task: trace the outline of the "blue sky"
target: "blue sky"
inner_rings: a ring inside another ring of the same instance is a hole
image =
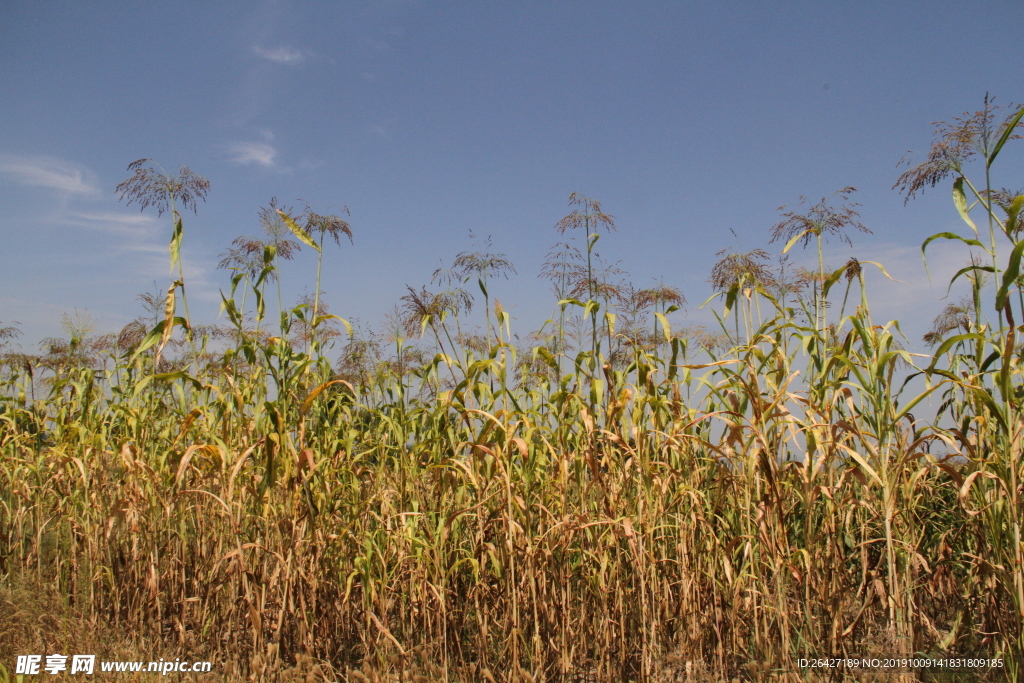
[[[692,304],[677,323],[709,319],[697,306],[712,294],[706,280],[719,250],[765,247],[779,207],[855,185],[863,221],[875,234],[855,237],[855,247],[829,244],[826,259],[837,267],[850,255],[883,262],[899,283],[870,276],[876,319],[898,317],[914,345],[942,305],[948,277],[968,256],[953,245],[938,247],[929,285],[918,254],[923,238],[940,230],[962,230],[944,185],[906,205],[892,187],[906,152],[926,153],[934,121],[979,109],[986,91],[1003,103],[1023,100],[1019,31],[1024,15],[1022,3],[882,2],[645,2],[219,2],[133,3],[6,0],[0,20],[0,322],[20,321],[26,351],[41,337],[60,334],[60,313],[87,310],[102,331],[115,331],[143,311],[134,297],[168,283],[169,218],[119,203],[114,190],[132,160],[149,156],[169,170],[185,164],[211,181],[211,192],[196,214],[186,213],[184,258],[193,318],[213,322],[228,275],[215,264],[235,236],[258,233],[257,212],[270,198],[332,214],[348,205],[355,242],[327,251],[322,287],[334,313],[375,326],[410,286],[426,284],[437,267],[470,247],[469,230],[486,237],[515,263],[519,275],[492,287],[523,333],[539,327],[555,305],[547,283],[536,278],[572,191],[599,199],[620,228],[599,249],[643,287],[661,279],[682,289]],[[313,288],[316,261],[308,249],[283,269],[284,296],[291,301]],[[995,183],[1018,187],[1024,144],[1005,151]]]

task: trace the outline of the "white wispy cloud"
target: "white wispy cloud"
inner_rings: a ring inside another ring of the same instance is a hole
[[[854,256],[863,263],[870,313],[875,325],[896,320],[909,341],[908,349],[917,352],[927,350],[921,336],[930,329],[933,320],[948,302],[958,300],[967,290],[967,278],[960,278],[949,291],[951,277],[969,261],[969,250],[959,243],[950,241],[934,241],[927,250],[927,272],[922,260],[920,244],[904,244],[893,242],[872,241],[852,247],[834,243],[826,247],[826,268],[833,271],[843,265],[849,257]],[[816,273],[818,265],[813,248],[805,250],[793,250],[788,272],[792,275],[800,266]],[[834,286],[829,296],[831,307],[828,312],[830,324],[836,322],[846,294],[845,278]],[[850,315],[860,302],[859,291],[855,281],[851,287],[844,314]],[[881,264],[892,279],[886,276],[868,261]],[[994,293],[985,292],[987,297]]]
[[[60,222],[65,224],[81,226],[115,234],[134,237],[148,237],[153,235],[156,221],[154,217],[138,213],[94,212],[79,212],[70,214]]]
[[[296,65],[301,63],[307,59],[307,53],[297,49],[285,46],[273,48],[264,48],[254,44],[253,50],[256,55],[273,62],[286,65]]]
[[[95,194],[99,192],[96,182],[95,174],[88,169],[58,158],[39,155],[0,154],[0,172],[14,179],[14,181],[24,185],[50,188],[71,194]]]
[[[276,158],[278,154],[276,148],[266,142],[235,142],[227,145],[230,161],[243,165],[250,164],[256,164],[265,168],[276,168]]]
[[[388,130],[385,126],[381,125],[374,125],[369,127],[369,131],[377,135],[386,141],[391,143],[392,138]]]
[[[876,323],[892,320],[899,320],[902,332],[908,336],[911,350],[924,350],[921,337],[931,326],[932,321],[948,302],[958,300],[966,290],[967,282],[963,277],[949,291],[950,279],[969,260],[969,251],[960,244],[951,242],[936,242],[928,247],[928,273],[924,267],[919,246],[888,243],[876,244],[861,251],[860,258],[881,263],[894,280],[887,279],[873,266],[866,265],[868,296],[872,317]]]

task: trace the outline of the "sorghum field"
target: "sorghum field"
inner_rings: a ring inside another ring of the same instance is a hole
[[[969,296],[937,307],[927,355],[911,353],[895,322],[874,319],[864,273],[885,264],[853,261],[828,268],[828,240],[850,240],[863,231],[850,188],[783,214],[768,234],[772,249],[725,255],[710,271],[718,329],[673,329],[667,317],[685,301],[670,285],[638,290],[621,283],[596,246],[616,225],[597,201],[574,193],[543,274],[554,288],[552,319],[529,340],[513,336],[508,313],[494,294],[514,266],[485,242],[438,273],[431,287],[409,290],[380,334],[352,330],[320,301],[319,264],[359,231],[344,218],[270,204],[259,213],[265,235],[239,238],[226,254],[221,324],[207,327],[191,320],[180,254],[189,216],[211,185],[186,168],[168,174],[146,159],[133,163],[119,191],[124,202],[161,214],[171,230],[172,281],[161,295],[143,297],[151,313],[112,335],[96,336],[76,317],[65,319],[68,338],[46,340],[38,356],[14,351],[18,327],[6,321],[0,394],[0,679],[14,682],[13,657],[31,651],[63,652],[92,636],[96,648],[136,648],[130,658],[185,656],[215,662],[211,677],[227,680],[457,681],[620,681],[827,680],[796,666],[801,656],[909,654],[1002,657],[1003,668],[947,674],[906,673],[924,680],[1021,680],[1024,625],[1022,386],[1024,195],[998,188],[1001,157],[1014,151],[1022,108],[983,110],[938,125],[930,154],[907,165],[894,186],[906,196],[949,190],[963,230],[928,238],[962,242],[965,266],[955,281]],[[281,303],[278,263],[291,258],[317,259],[315,295],[291,307]],[[798,270],[775,257],[807,248],[818,267]]]

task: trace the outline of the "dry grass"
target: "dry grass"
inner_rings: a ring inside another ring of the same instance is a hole
[[[812,681],[793,665],[799,656],[921,653],[1002,656],[1008,666],[988,679],[1020,680],[1023,612],[1021,356],[1014,319],[1021,247],[999,265],[1006,291],[996,292],[1000,325],[974,318],[921,362],[902,349],[893,326],[873,323],[861,267],[819,273],[812,288],[766,287],[757,277],[725,280],[722,339],[698,354],[668,328],[669,300],[631,307],[625,333],[605,314],[614,297],[594,301],[597,260],[592,240],[574,256],[591,300],[562,299],[561,306],[582,308],[533,349],[515,349],[506,311],[495,302],[483,339],[462,329],[469,308],[418,301],[415,325],[400,311],[391,340],[356,339],[343,356],[343,377],[325,359],[320,301],[284,311],[278,336],[269,336],[235,304],[239,285],[261,302],[276,253],[265,251],[260,272],[239,271],[224,307],[234,325],[231,348],[213,354],[195,333],[187,356],[173,357],[173,329],[186,327],[169,295],[164,320],[129,349],[115,348],[105,364],[78,349],[41,358],[8,355],[0,420],[0,572],[8,617],[0,626],[2,657],[55,647],[128,658],[189,656],[211,660],[224,680],[467,681]],[[846,294],[860,304],[828,321],[829,291],[846,276]],[[931,395],[943,397],[941,415],[927,423],[911,413]],[[584,228],[605,215],[589,205],[575,217]],[[437,345],[406,341],[411,326]],[[902,376],[916,371],[921,383],[908,390]],[[991,295],[976,277],[974,299]],[[1009,215],[995,226],[1015,236]]]

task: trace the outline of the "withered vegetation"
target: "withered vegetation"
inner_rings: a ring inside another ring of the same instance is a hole
[[[459,255],[429,286],[410,286],[378,330],[330,314],[319,281],[325,243],[353,238],[346,218],[270,205],[258,213],[262,236],[237,239],[222,258],[232,275],[223,298],[224,325],[193,325],[183,308],[184,280],[173,241],[179,279],[142,299],[146,311],[115,335],[96,335],[87,316],[68,316],[64,336],[47,340],[38,354],[21,350],[17,324],[0,327],[0,678],[15,681],[8,667],[19,653],[89,651],[132,659],[179,656],[214,661],[213,680],[406,681],[814,681],[796,662],[803,656],[923,655],[1001,657],[1003,667],[957,673],[957,680],[1020,680],[1024,633],[1024,444],[1020,212],[1024,199],[967,179],[968,161],[990,168],[1024,111],[1002,120],[988,101],[981,113],[940,126],[928,159],[896,182],[907,197],[952,176],[956,209],[971,229],[974,215],[1002,236],[986,247],[975,237],[944,233],[928,239],[960,239],[972,258],[956,278],[971,294],[946,305],[928,334],[929,358],[906,352],[896,323],[873,320],[867,273],[883,266],[855,257],[836,270],[825,266],[824,243],[867,231],[849,199],[852,187],[780,218],[769,237],[818,247],[817,269],[799,271],[761,249],[721,251],[710,277],[719,327],[680,325],[683,292],[663,282],[638,289],[603,251],[615,248],[614,221],[595,200],[573,193],[571,213],[555,224],[560,239],[541,270],[557,297],[550,321],[523,340],[512,332],[507,277],[514,265],[487,242]],[[124,198],[161,212],[205,198],[208,183],[186,169],[169,176],[142,159],[119,190]],[[300,256],[299,243],[318,252],[314,290],[289,307],[280,298],[279,260]],[[267,283],[278,286],[277,315],[266,312]],[[178,249],[183,221],[172,213]]]

